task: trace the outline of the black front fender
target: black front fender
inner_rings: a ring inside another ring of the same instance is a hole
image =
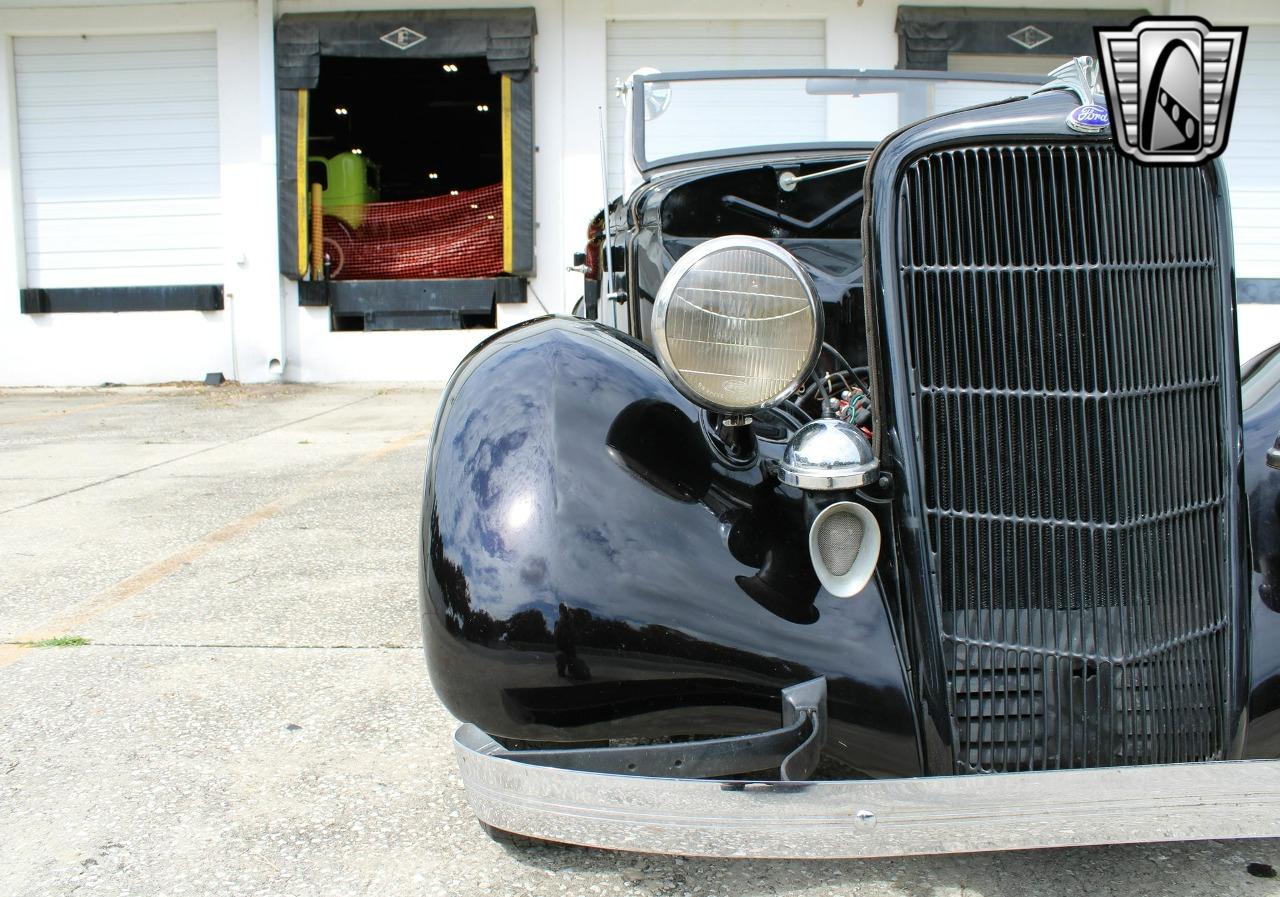
[[[776,726],[778,689],[821,676],[828,679],[830,724],[827,754],[857,771],[874,775],[916,775],[921,771],[915,719],[891,606],[896,606],[891,549],[885,551],[874,583],[854,599],[837,599],[820,589],[808,560],[801,495],[779,485],[757,463],[737,468],[718,456],[703,433],[702,414],[672,388],[646,347],[617,331],[578,319],[544,318],[499,333],[466,358],[447,386],[430,443],[421,535],[421,607],[425,650],[433,684],[450,712],[492,734],[510,739],[576,743],[608,739],[732,735]],[[886,535],[893,529],[886,504],[875,509]]]
[[[1252,555],[1252,578],[1249,723],[1244,756],[1254,758],[1280,758],[1280,471],[1267,466],[1266,454],[1280,434],[1280,343],[1245,365],[1242,378],[1244,471]]]

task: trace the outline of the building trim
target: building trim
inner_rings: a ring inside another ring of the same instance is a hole
[[[899,6],[895,27],[899,40],[899,69],[947,70],[949,53],[1002,54],[1065,57],[1096,54],[1093,27],[1101,25],[1127,25],[1135,19],[1150,14],[1146,9],[1109,10],[1105,9],[1057,9],[926,6]],[[1035,44],[1019,43],[1015,36],[1029,27],[1043,35],[1043,40]]]
[[[306,89],[318,86],[321,57],[450,59],[457,57],[485,57],[491,72],[523,78],[532,68],[532,50],[537,21],[533,7],[505,9],[418,9],[386,11],[284,14],[276,26],[276,84],[279,89]],[[402,32],[407,40],[399,43],[396,38]]]
[[[222,284],[210,285],[187,285],[120,287],[48,288],[25,288],[20,291],[20,306],[22,314],[45,314],[101,312],[152,311],[215,311],[224,309],[224,289]]]

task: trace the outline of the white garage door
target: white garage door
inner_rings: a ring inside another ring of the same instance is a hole
[[[1251,26],[1248,33],[1241,76],[1227,150],[1224,155],[1233,207],[1233,220],[1236,243],[1237,276],[1244,278],[1280,278],[1280,173],[1277,169],[1277,148],[1280,144],[1280,27]]]
[[[169,285],[221,283],[222,240],[219,213],[218,103],[215,36],[211,33],[161,35],[15,38],[14,47],[19,146],[28,286],[48,288]]]
[[[608,77],[611,194],[620,193],[624,120],[622,104],[614,96],[613,85],[640,68],[651,67],[663,71],[729,70],[752,69],[817,68],[825,67],[825,21],[781,19],[775,20],[609,20],[607,31]],[[726,135],[726,145],[745,145],[775,142],[757,131],[748,136]],[[815,103],[817,134],[825,133],[823,124],[824,104]],[[678,116],[678,85],[666,115]],[[768,102],[767,97],[760,98],[762,109]],[[757,126],[766,127],[766,117]],[[790,135],[792,141],[806,138]]]

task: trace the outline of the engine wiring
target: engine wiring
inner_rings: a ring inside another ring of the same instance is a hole
[[[872,437],[872,404],[867,383],[868,368],[852,366],[837,349],[826,343],[822,343],[822,354],[830,365],[828,369],[816,371],[810,381],[797,390],[793,400],[787,402],[788,410],[809,420],[819,417],[834,417],[857,426],[868,437]]]

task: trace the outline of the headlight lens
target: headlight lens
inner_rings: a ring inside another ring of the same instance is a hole
[[[708,240],[679,258],[659,289],[653,312],[654,342],[664,371],[681,393],[701,405],[725,413],[744,413],[774,404],[790,394],[814,366],[821,345],[822,309],[811,280],[795,258],[772,242],[747,236],[731,236]]]

